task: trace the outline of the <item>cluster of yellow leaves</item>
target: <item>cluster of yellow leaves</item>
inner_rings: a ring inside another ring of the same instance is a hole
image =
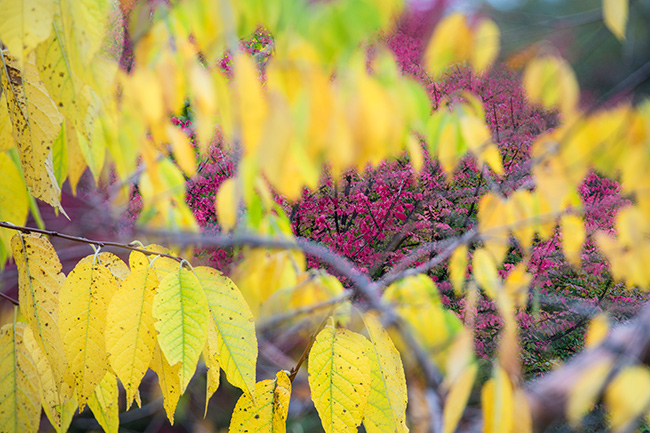
[[[478,72],[482,72],[490,66],[498,54],[500,42],[500,32],[496,24],[488,19],[480,20],[472,29],[468,25],[466,16],[461,13],[452,13],[444,18],[436,27],[425,51],[425,65],[430,73],[437,76],[452,64],[463,63],[468,63]]]
[[[65,431],[75,410],[88,404],[105,431],[118,431],[117,377],[126,390],[128,408],[135,399],[140,405],[138,390],[140,382],[149,368],[157,373],[167,413],[172,422],[177,401],[193,376],[201,353],[208,368],[208,399],[217,388],[219,368],[223,369],[230,383],[242,389],[249,398],[254,398],[257,343],[252,314],[240,292],[233,282],[218,271],[208,267],[186,268],[169,258],[132,251],[128,265],[112,253],[100,253],[83,258],[67,276],[62,274],[59,260],[50,243],[43,236],[18,234],[12,239],[12,248],[19,272],[20,311],[26,323],[16,322],[3,328],[3,338],[9,338],[13,343],[1,347],[10,349],[20,368],[2,368],[2,401],[15,406],[2,412],[1,425],[13,424],[26,431],[37,431],[41,405],[57,431]],[[149,251],[164,252],[160,246],[148,246]],[[19,380],[10,380],[9,375],[22,375]]]

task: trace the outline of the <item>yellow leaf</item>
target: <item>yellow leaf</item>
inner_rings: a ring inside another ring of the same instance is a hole
[[[600,313],[590,320],[586,333],[585,338],[585,348],[592,348],[600,344],[604,340],[607,335],[609,331],[609,319],[607,313]]]
[[[479,230],[484,237],[484,249],[492,253],[495,263],[501,263],[505,257],[509,244],[508,226],[510,221],[507,203],[503,200],[495,193],[489,192],[482,197],[478,206],[479,226]]]
[[[84,158],[79,144],[78,133],[70,121],[66,119],[62,128],[64,130],[63,134],[66,142],[68,157],[68,178],[73,194],[76,194],[76,187],[87,166],[87,164]]]
[[[504,171],[502,163],[501,153],[496,145],[492,143],[490,143],[483,148],[482,152],[478,155],[479,161],[487,164],[496,174],[503,175]]]
[[[196,153],[190,142],[189,137],[182,131],[178,128],[170,124],[167,124],[166,129],[167,135],[169,136],[171,143],[173,152],[177,162],[185,174],[189,177],[193,176],[196,172]]]
[[[457,247],[451,255],[449,263],[449,273],[452,286],[456,295],[460,297],[465,282],[467,269],[468,260],[467,255],[468,251],[467,246],[464,244]]]
[[[533,101],[540,102],[546,107],[551,107],[558,106],[562,114],[569,116],[576,110],[579,99],[579,88],[577,80],[571,66],[563,59],[555,57],[547,56],[534,59],[526,66],[523,79],[524,86],[528,94]]]
[[[86,263],[91,263],[96,259],[96,263],[105,267],[109,270],[115,279],[117,284],[120,284],[130,273],[129,269],[125,262],[113,253],[105,252],[101,252],[96,256],[92,255],[81,259],[78,263],[78,265]]]
[[[0,177],[0,190],[2,193],[0,196],[0,221],[7,221],[17,225],[23,225],[26,223],[29,206],[29,199],[26,187],[18,166],[14,162],[7,152],[2,152],[0,155],[0,172],[3,174]],[[12,231],[6,230],[0,230],[0,241],[8,251],[11,249],[11,239],[13,235]]]
[[[603,16],[605,24],[614,35],[621,41],[625,40],[625,31],[628,18],[629,0],[603,0],[602,7],[603,5]]]
[[[26,328],[23,336],[25,345],[32,359],[37,370],[40,384],[40,397],[43,408],[50,422],[57,432],[66,431],[69,424],[65,422],[62,415],[68,412],[76,410],[77,407],[76,398],[66,398],[72,396],[74,391],[70,389],[63,393],[59,393],[58,389],[62,386],[56,382],[50,363],[42,350],[36,341],[33,333],[29,326]],[[68,386],[64,381],[63,385]]]
[[[610,422],[612,429],[616,432],[629,431],[628,425],[632,422],[635,422],[639,416],[643,416],[650,402],[650,372],[647,366],[641,365],[634,365],[626,368],[617,375],[607,387],[604,397],[604,401],[608,408],[610,416]]]
[[[463,62],[469,60],[472,37],[471,33],[466,23],[466,19],[464,15],[460,13],[452,13],[446,17],[437,25],[429,42],[424,55],[424,59],[427,70],[436,77],[450,65],[457,62]]]
[[[584,224],[581,218],[576,215],[563,215],[560,222],[564,253],[569,262],[575,267],[579,269],[581,262],[581,250],[586,237],[585,232]]]
[[[179,363],[171,367],[166,358],[163,354],[158,344],[156,344],[150,367],[157,375],[160,389],[163,395],[163,404],[169,421],[173,426],[174,420],[174,415],[177,405],[179,399],[182,394],[180,379],[180,374],[181,364]]]
[[[291,292],[289,304],[289,308],[296,309],[307,306],[313,305],[330,300],[343,292],[343,287],[337,278],[326,273],[322,272],[314,276],[308,273],[304,273],[297,277],[297,280],[291,288]]]
[[[253,315],[239,290],[231,280],[216,270],[208,267],[198,267],[194,269],[200,285],[205,292],[209,309],[209,316],[208,321],[216,327],[216,333],[208,333],[208,344],[211,351],[218,353],[220,365],[226,373],[228,381],[250,395],[255,388],[256,366],[258,351]]]
[[[532,276],[526,272],[526,266],[525,262],[520,262],[511,270],[506,279],[504,289],[505,294],[513,300],[516,307],[525,308],[527,301],[528,288],[532,279]]]
[[[498,275],[496,267],[497,266],[491,254],[484,249],[478,249],[473,252],[472,267],[472,272],[475,280],[483,289],[488,296],[494,300],[501,287],[501,281]]]
[[[603,360],[596,363],[581,372],[580,376],[575,383],[570,389],[566,410],[567,419],[575,426],[579,423],[584,416],[591,410],[599,398],[599,394],[604,383],[608,377],[612,367],[611,361],[607,360]]]
[[[14,148],[16,144],[13,135],[13,129],[9,115],[8,108],[6,103],[6,99],[4,95],[0,95],[0,151],[5,152],[3,151],[8,150]]]
[[[51,147],[59,133],[63,119],[40,79],[35,63],[35,54],[31,53],[25,60],[22,71],[14,58],[4,55],[4,69],[7,73],[2,73],[2,83],[7,100],[9,112],[27,186],[31,188],[32,195],[50,204],[55,207],[59,206],[60,190],[54,174]]]
[[[133,270],[139,268],[152,266],[155,270],[158,280],[160,280],[170,273],[178,271],[179,266],[179,262],[171,258],[154,255],[147,255],[138,251],[133,251],[129,256],[129,267]],[[151,244],[144,247],[143,249],[154,252],[163,254],[174,255],[172,251],[162,246],[155,244]]]
[[[452,385],[446,399],[443,412],[444,426],[445,433],[453,433],[456,429],[456,427],[463,414],[472,389],[478,368],[478,363],[472,363],[467,367]]]
[[[130,407],[136,394],[140,382],[147,370],[151,361],[156,341],[156,335],[152,310],[153,298],[158,282],[154,269],[150,267],[141,267],[133,270],[121,284],[120,288],[113,296],[108,307],[107,314],[105,335],[106,341],[106,350],[109,356],[109,361],[113,370],[122,383],[126,391],[126,408]]]
[[[208,306],[205,292],[201,284],[192,271],[179,267],[176,272],[167,274],[160,282],[153,301],[153,315],[156,320],[155,327],[158,332],[158,343],[170,365],[181,363],[180,377],[181,381],[181,393],[185,390],[196,369],[197,362],[204,347],[207,337]]]
[[[491,65],[498,53],[500,41],[500,30],[492,20],[486,19],[480,22],[474,31],[473,40],[473,50],[471,56],[470,61],[475,71],[481,72]]]
[[[220,374],[219,351],[219,342],[218,331],[213,320],[208,320],[207,335],[207,340],[206,345],[203,350],[203,358],[207,369],[206,380],[206,403],[204,413],[204,418],[207,414],[208,404],[211,397],[218,388],[220,384]]]
[[[513,389],[507,374],[502,368],[497,365],[492,378],[487,381],[482,390],[481,397],[483,412],[484,433],[504,433],[513,431]]]
[[[269,111],[268,103],[261,86],[256,65],[250,56],[244,53],[237,53],[232,60],[234,73],[234,78],[232,82],[232,96],[236,114],[236,120],[240,129],[243,147],[245,155],[253,155],[259,147]]]
[[[226,232],[233,228],[236,222],[239,203],[240,198],[240,194],[236,194],[236,184],[237,180],[234,178],[229,178],[224,181],[219,188],[216,198],[215,204],[220,225],[223,231]]]
[[[39,389],[38,372],[24,343],[23,336],[27,325],[19,322],[7,324],[0,328],[0,432],[37,432],[39,427],[41,414],[41,404],[39,396]]]
[[[117,433],[119,425],[118,390],[116,377],[112,373],[107,372],[103,379],[94,390],[88,401],[88,405],[93,413],[94,417],[106,433]]]
[[[391,339],[379,320],[376,314],[369,313],[364,316],[364,320],[371,344],[368,354],[371,366],[371,387],[364,415],[363,423],[368,432],[408,432],[406,421],[407,389],[403,366],[400,356]]]
[[[48,38],[52,30],[51,24],[55,10],[55,3],[47,0],[0,0],[0,7],[4,16],[0,23],[0,38],[11,54],[17,59],[19,68],[21,67],[26,56],[35,49],[37,45]]]
[[[106,31],[108,23],[108,18],[111,14],[111,10],[114,4],[109,0],[61,0],[61,7],[64,17],[64,29],[66,36],[70,40],[70,44],[74,45],[75,53],[74,57],[80,61],[82,66],[86,66],[94,59],[95,55],[100,49],[106,35]]]
[[[364,337],[346,329],[336,329],[327,325],[317,336],[308,356],[308,370],[311,395],[326,433],[333,433],[356,432],[359,425],[362,421],[371,386],[371,365],[367,354],[369,349],[368,342]]]
[[[59,326],[69,367],[75,379],[79,407],[81,411],[97,385],[104,377],[108,369],[108,361],[105,349],[105,339],[104,332],[106,321],[106,311],[112,295],[117,291],[117,284],[113,276],[108,269],[98,263],[88,262],[76,266],[68,276],[61,287],[59,297]]]
[[[61,272],[62,267],[56,252],[45,236],[38,234],[16,234],[12,240],[12,249],[19,276],[19,299],[21,312],[30,324],[34,339],[46,357],[51,366],[57,390],[61,390],[67,366],[66,358],[63,341],[59,332],[59,293],[65,277]]]
[[[285,371],[278,371],[275,379],[258,382],[255,387],[255,400],[252,400],[250,394],[244,393],[238,400],[232,415],[229,429],[230,433],[251,431],[281,433],[286,432],[286,422],[291,391],[291,383]]]

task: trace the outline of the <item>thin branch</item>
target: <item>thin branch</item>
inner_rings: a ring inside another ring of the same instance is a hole
[[[0,297],[1,297],[17,306],[19,305],[19,301],[1,292],[0,293]]]
[[[76,242],[105,247],[109,246],[142,253],[146,255],[152,255],[164,257],[172,259],[180,263],[184,260],[180,257],[148,250],[134,246],[133,242],[129,244],[109,241],[103,241],[88,239],[83,237],[79,237],[53,231],[30,227],[18,226],[8,222],[0,221],[0,227],[18,231],[25,233],[38,233],[47,235],[51,237],[56,237]]]

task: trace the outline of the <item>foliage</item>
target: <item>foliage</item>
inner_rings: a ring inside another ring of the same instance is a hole
[[[197,370],[205,371],[206,404],[220,386],[220,373],[242,392],[230,419],[230,430],[285,431],[293,392],[302,379],[326,431],[403,431],[427,424],[435,431],[453,432],[461,423],[474,388],[479,389],[483,429],[489,432],[528,431],[549,419],[525,387],[526,373],[535,373],[554,337],[536,338],[547,320],[568,330],[582,328],[604,300],[619,302],[630,290],[649,288],[650,234],[650,103],[582,108],[579,87],[568,61],[541,49],[519,73],[494,64],[499,50],[499,28],[489,19],[471,19],[459,13],[446,14],[424,44],[392,26],[404,6],[398,0],[310,2],[304,0],[137,2],[22,1],[6,5],[8,18],[0,24],[2,87],[0,98],[0,218],[0,263],[12,256],[18,272],[19,294],[13,316],[0,330],[0,431],[38,431],[41,408],[56,431],[67,431],[75,412],[88,406],[105,432],[119,430],[119,380],[126,393],[126,407],[142,404],[139,389],[148,370],[155,371],[169,422]],[[550,416],[577,422],[603,397],[613,428],[625,432],[647,413],[647,376],[641,344],[620,349],[601,315],[589,327],[587,363]],[[157,236],[174,246],[174,251],[155,244],[96,241],[23,226],[30,210],[38,220],[35,197],[66,215],[59,196],[66,181],[74,193],[86,168],[98,184],[108,184],[114,209],[128,209],[122,229]],[[44,234],[93,245],[94,251],[65,274],[57,251]],[[604,22],[619,39],[624,39],[628,2],[604,1]],[[274,324],[297,343],[300,355],[294,366],[272,342]],[[270,378],[260,379],[259,349],[270,345],[282,354]],[[133,57],[105,47],[123,28],[108,23],[128,18],[125,46],[133,49]],[[585,317],[576,322],[571,298],[587,298],[599,293]],[[191,265],[188,247],[202,245],[198,257],[212,266]],[[109,245],[131,252],[127,261],[101,249]],[[576,364],[568,363],[546,376],[550,382]]]

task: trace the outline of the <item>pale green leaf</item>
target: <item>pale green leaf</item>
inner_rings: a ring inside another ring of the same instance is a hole
[[[95,418],[106,433],[117,433],[119,425],[118,390],[116,376],[108,371],[105,376],[95,389],[88,401],[88,405],[93,413]]]
[[[368,355],[371,365],[371,387],[363,421],[365,427],[368,432],[408,432],[406,421],[407,392],[405,375],[400,355],[387,332],[383,327],[376,314],[369,313],[364,316],[364,320],[370,339],[370,348]]]
[[[257,341],[252,313],[238,288],[230,279],[214,269],[207,267],[198,267],[194,270],[207,297],[207,302],[209,306],[209,320],[216,327],[216,333],[208,333],[208,343],[211,353],[217,352],[219,357],[219,363],[226,373],[229,382],[241,389],[246,393],[251,394],[255,388],[256,365],[258,352]]]
[[[0,432],[37,432],[39,427],[41,411],[39,392],[38,372],[24,343],[23,335],[27,325],[23,323],[19,323],[7,324],[0,328]]]
[[[180,377],[181,381],[181,393],[185,390],[196,369],[197,362],[204,347],[207,337],[208,307],[206,295],[202,286],[193,272],[181,267],[177,267],[177,271],[168,273],[165,277],[161,279],[153,303],[153,315],[156,320],[155,327],[158,332],[158,342],[162,351],[170,365],[181,363]]]

